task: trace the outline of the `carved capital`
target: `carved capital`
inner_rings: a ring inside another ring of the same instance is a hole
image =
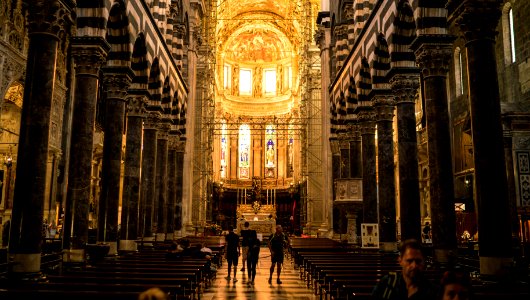
[[[161,116],[160,113],[156,112],[147,112],[145,116],[144,123],[144,129],[158,130],[158,125],[160,121]]]
[[[179,144],[180,140],[180,136],[174,132],[170,132],[168,136],[168,144],[169,150],[172,150],[177,151],[178,149]]]
[[[128,95],[127,98],[127,113],[128,117],[144,117],[146,112],[147,99],[147,95]]]
[[[321,50],[327,48],[328,46],[326,45],[325,32],[326,28],[322,26],[319,26],[319,29],[315,31],[314,39],[316,43]]]
[[[433,76],[446,76],[447,73],[452,60],[452,48],[451,44],[433,43],[424,43],[415,51],[416,59],[418,65],[424,77]]]
[[[359,113],[358,121],[359,119],[359,126],[361,134],[361,135],[370,134],[375,134],[375,130],[374,113],[371,111],[363,111]]]
[[[419,84],[419,74],[399,74],[394,76],[390,80],[390,82],[394,96],[394,101],[395,99],[397,105],[401,104],[410,103],[414,104],[418,92]]]
[[[375,108],[377,122],[391,122],[393,121],[394,113],[394,105],[377,105]]]
[[[457,7],[451,15],[451,19],[454,19],[455,24],[460,27],[464,37],[467,42],[479,39],[489,39],[494,40],[497,33],[496,29],[502,13],[502,8],[503,1],[497,0],[465,0]]]
[[[31,1],[27,0],[23,2],[28,14],[27,23],[28,21],[28,33],[30,34],[40,33],[49,34],[59,39],[63,38],[69,30],[69,28],[74,22],[74,2],[67,0],[35,0]]]
[[[186,141],[184,140],[179,140],[177,144],[177,152],[185,152]]]
[[[130,68],[126,67],[104,67],[103,70],[104,77],[103,81],[107,92],[107,99],[113,98],[114,99],[120,99],[124,102],[127,94],[127,90],[131,83],[133,78],[134,74]]]
[[[110,46],[102,37],[72,37],[72,55],[75,65],[76,75],[89,75],[98,76],[101,65],[105,62]]]

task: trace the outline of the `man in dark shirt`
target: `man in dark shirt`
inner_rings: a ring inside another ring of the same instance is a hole
[[[249,235],[251,234],[251,230],[249,228],[249,223],[248,221],[244,223],[244,229],[240,232],[242,239],[242,244],[241,242],[242,250],[242,267],[241,271],[245,272],[245,263],[247,259],[249,247],[248,246]]]
[[[424,276],[424,256],[422,252],[421,243],[416,240],[411,239],[404,242],[401,246],[399,260],[402,270],[401,272],[391,272],[383,277],[375,287],[372,293],[373,299],[388,299],[395,300],[408,299],[429,300],[436,299],[436,292],[434,286]]]
[[[284,254],[283,249],[287,246],[288,242],[288,238],[282,231],[282,226],[277,224],[276,228],[276,232],[270,236],[268,245],[271,252],[271,256],[272,264],[270,270],[270,276],[268,282],[270,285],[272,282],[272,278],[275,266],[277,264],[277,284],[281,284],[282,282],[280,279],[281,269],[283,262],[284,258]]]
[[[234,267],[234,274],[233,283],[237,282],[236,275],[238,262],[238,258],[240,254],[239,236],[233,232],[233,227],[229,225],[229,234],[225,235],[226,245],[226,257],[228,264],[228,275],[226,278],[229,282],[231,278],[230,276],[232,264]]]

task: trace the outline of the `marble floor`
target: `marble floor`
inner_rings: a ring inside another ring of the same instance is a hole
[[[241,273],[241,256],[239,260],[237,276],[238,281],[234,283],[233,280],[228,281],[225,277],[227,276],[227,264],[225,260],[222,266],[218,269],[216,278],[211,286],[205,290],[200,300],[239,299],[237,300],[251,299],[255,300],[276,299],[315,300],[320,298],[314,295],[312,290],[308,288],[304,282],[299,279],[299,271],[294,269],[290,259],[286,257],[281,274],[281,278],[282,284],[276,284],[276,269],[273,278],[272,284],[267,283],[269,275],[271,263],[270,253],[268,248],[261,248],[260,257],[257,267],[255,285],[247,285],[247,276],[246,271]]]

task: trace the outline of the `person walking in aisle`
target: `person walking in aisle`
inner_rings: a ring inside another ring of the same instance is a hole
[[[245,270],[246,262],[249,248],[248,245],[248,240],[250,232],[249,226],[249,222],[248,221],[244,223],[244,228],[245,229],[241,230],[240,234],[242,238],[241,246],[242,248],[242,267],[241,271],[244,272]]]
[[[270,274],[268,282],[270,285],[272,282],[272,277],[274,272],[275,264],[277,267],[277,284],[282,284],[282,281],[280,279],[281,269],[284,259],[284,254],[283,249],[287,246],[288,242],[288,237],[283,233],[281,225],[276,225],[276,232],[270,236],[268,245],[271,252],[271,256],[272,264],[270,270]]]
[[[234,274],[233,281],[234,283],[238,281],[236,278],[237,268],[238,262],[238,258],[240,254],[239,236],[233,232],[233,227],[229,225],[229,233],[225,236],[226,244],[226,257],[228,264],[228,275],[226,278],[229,282],[231,278],[231,270],[232,264],[234,267]]]
[[[248,247],[247,266],[248,274],[248,284],[254,284],[256,273],[256,267],[259,257],[261,242],[258,238],[255,230],[249,230],[250,233],[248,239],[247,243]]]

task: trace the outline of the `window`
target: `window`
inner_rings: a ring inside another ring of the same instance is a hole
[[[252,71],[249,69],[240,69],[240,82],[239,89],[240,95],[251,95],[252,93]]]
[[[227,64],[225,64],[224,67],[223,79],[224,83],[224,89],[230,89],[231,87],[231,66]]]
[[[250,146],[251,138],[250,127],[246,124],[242,124],[239,129],[239,179],[249,179],[250,177],[249,171],[250,161]]]
[[[268,95],[276,95],[276,83],[277,85],[276,78],[276,71],[272,69],[268,70],[264,70],[265,83],[265,94]]]
[[[512,63],[514,63],[516,60],[515,47],[514,30],[513,13],[513,9],[510,8],[509,13],[509,26],[510,38],[511,58]]]
[[[503,6],[502,17],[502,40],[505,64],[511,64],[516,62],[515,44],[514,29],[515,28],[513,10],[509,1]]]
[[[463,75],[462,55],[461,50],[458,46],[455,50],[454,56],[455,72],[455,90],[456,96],[464,95]]]

